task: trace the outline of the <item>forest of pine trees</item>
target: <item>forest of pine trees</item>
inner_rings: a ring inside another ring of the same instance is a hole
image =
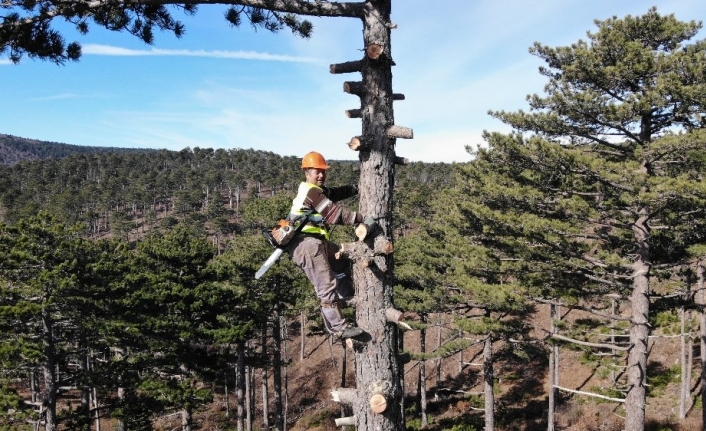
[[[537,429],[696,429],[706,423],[706,321],[703,265],[706,254],[706,134],[706,41],[689,42],[702,26],[695,22],[682,22],[651,9],[643,16],[597,21],[597,30],[571,46],[552,48],[537,44],[530,51],[544,61],[545,94],[528,97],[529,111],[489,113],[513,128],[511,133],[486,132],[470,163],[448,165],[417,162],[395,168],[393,239],[395,243],[394,283],[400,357],[405,357],[405,405],[400,407],[408,429],[492,430]],[[197,429],[206,412],[218,412],[223,430],[316,428],[290,417],[287,344],[294,324],[300,325],[299,339],[320,337],[313,289],[286,257],[258,281],[252,276],[271,250],[259,233],[285,215],[300,179],[299,159],[262,151],[189,148],[179,151],[85,153],[23,161],[0,168],[0,412],[0,429],[88,429],[106,426],[121,430],[154,429],[157,418],[178,414],[181,430]],[[329,185],[358,182],[357,162],[332,161]],[[333,232],[336,241],[350,240],[353,232],[343,227]],[[322,414],[345,417],[347,413],[323,408]],[[255,373],[263,386],[255,389]]]

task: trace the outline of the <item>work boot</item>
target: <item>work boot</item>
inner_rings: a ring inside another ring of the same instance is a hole
[[[361,335],[365,332],[360,328],[349,323],[342,329],[336,332],[333,335],[335,339],[347,339],[359,337]]]

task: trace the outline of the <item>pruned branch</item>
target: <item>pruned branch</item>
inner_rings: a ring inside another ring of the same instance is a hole
[[[625,399],[615,398],[602,395],[588,392],[581,391],[565,388],[560,386],[554,385],[554,388],[563,391],[577,394],[595,397],[612,401],[621,403],[625,402]]]
[[[553,338],[575,344],[591,347],[600,348],[610,349],[614,350],[627,351],[631,349],[632,345],[624,346],[619,346],[612,344],[594,343],[578,340],[558,334],[550,334],[550,338]],[[546,332],[550,332],[545,330],[544,330]]]
[[[626,317],[600,312],[590,308],[578,305],[570,305],[566,304],[556,301],[539,298],[530,298],[534,301],[546,304],[555,305],[571,309],[575,309],[585,311],[600,317],[602,317],[614,320],[630,322],[630,317]]]
[[[362,61],[358,60],[356,61],[352,61],[330,65],[330,74],[339,74],[359,72],[362,70]]]

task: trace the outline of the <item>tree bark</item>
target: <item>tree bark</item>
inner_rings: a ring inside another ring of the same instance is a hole
[[[182,410],[182,431],[192,431],[192,413],[190,408],[188,407],[187,407]]]
[[[646,390],[646,370],[648,353],[649,321],[648,323],[649,313],[650,251],[648,218],[644,210],[633,226],[633,231],[637,249],[636,257],[632,269],[632,292],[630,300],[632,309],[631,313],[630,336],[631,348],[628,358],[627,380],[628,388],[625,405],[626,412],[625,431],[643,431],[645,422]]]
[[[269,408],[268,387],[267,354],[267,319],[264,320],[262,329],[261,348],[262,368],[261,372],[262,410],[263,429],[268,431],[270,426],[269,421]]]
[[[679,417],[682,421],[686,416],[686,410],[687,398],[689,391],[690,380],[687,375],[688,371],[687,360],[688,355],[686,350],[687,346],[686,337],[686,311],[684,306],[680,306],[681,334],[680,340],[681,354],[681,387],[680,394]]]
[[[274,397],[274,425],[276,430],[280,431],[284,431],[284,426],[282,394],[282,375],[281,371],[282,363],[282,358],[281,354],[282,350],[281,321],[279,310],[276,310],[273,316],[273,327],[272,331],[273,343],[273,375]]]
[[[701,384],[700,393],[702,404],[702,430],[706,431],[706,308],[702,308],[706,303],[706,293],[704,289],[706,286],[704,282],[704,271],[703,262],[700,258],[697,263],[697,289],[699,292],[699,301],[702,306],[699,312],[699,328],[700,350],[701,371],[700,378]]]
[[[550,431],[554,431],[555,427],[556,392],[556,385],[557,387],[559,382],[555,381],[556,375],[555,371],[558,360],[558,351],[557,346],[552,345],[550,349],[549,362],[549,368],[548,372],[549,376],[548,401],[548,407],[547,430]],[[549,313],[551,324],[551,331],[552,335],[556,334],[556,329],[555,318],[557,306],[554,304],[550,304],[550,313]]]
[[[245,370],[245,379],[246,391],[245,395],[246,421],[245,425],[246,427],[246,431],[252,431],[253,427],[254,413],[254,376],[252,367],[246,365]]]
[[[49,312],[46,307],[42,307],[42,321],[43,327],[42,336],[44,355],[43,373],[44,377],[44,389],[42,392],[42,400],[45,416],[45,431],[56,431],[57,423],[56,411],[57,393],[56,363],[54,339],[53,336],[53,322]]]
[[[360,262],[354,264],[353,273],[357,293],[356,316],[358,325],[366,331],[370,339],[356,348],[356,381],[358,396],[353,408],[357,430],[404,431],[405,425],[402,419],[400,371],[396,348],[396,326],[387,322],[384,312],[386,308],[393,306],[392,295],[393,280],[392,275],[393,260],[391,255],[374,257],[375,265],[365,266]],[[394,161],[395,138],[388,137],[387,130],[394,122],[392,102],[392,88],[390,26],[391,0],[370,0],[363,3],[364,47],[376,44],[382,47],[380,56],[375,60],[365,57],[361,65],[362,80],[365,90],[361,97],[361,108],[367,114],[362,117],[362,136],[370,137],[370,149],[359,153],[360,164],[360,213],[376,219],[380,228],[378,234],[392,240],[392,198],[395,168]],[[388,409],[379,414],[374,413],[367,402],[376,390],[386,397]],[[367,238],[366,243],[373,249],[373,238]],[[382,267],[387,271],[378,271]]]
[[[426,362],[423,358],[418,365],[418,375],[419,411],[421,415],[421,423],[422,427],[428,426],[428,421],[426,409],[427,409],[426,375]],[[420,329],[420,351],[423,356],[426,352],[426,329]],[[427,322],[426,315],[422,315],[422,322],[423,324]]]
[[[236,377],[235,386],[237,402],[236,412],[237,418],[237,431],[244,431],[245,401],[246,372],[245,369],[245,343],[241,341],[237,343],[236,349],[237,349]]]
[[[491,336],[489,334],[485,341],[483,353],[484,359],[484,395],[485,417],[485,431],[494,431],[494,380],[493,363],[492,340]]]
[[[300,361],[303,361],[305,356],[305,330],[306,320],[305,311],[303,308],[300,312]]]

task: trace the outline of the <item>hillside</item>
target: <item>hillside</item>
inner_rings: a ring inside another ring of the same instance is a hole
[[[126,153],[124,152],[139,153],[154,151],[155,150],[107,147],[87,146],[83,146],[52,142],[42,141],[14,136],[5,134],[0,134],[0,165],[11,166],[19,162],[53,158],[58,159],[73,155],[82,154],[111,153]]]
[[[337,431],[333,420],[341,416],[341,406],[331,400],[330,391],[342,386],[343,361],[347,374],[343,387],[355,387],[354,365],[351,351],[345,354],[341,344],[330,344],[328,337],[305,331],[304,354],[301,354],[301,332],[297,321],[292,321],[289,327],[289,337],[285,350],[291,363],[286,372],[287,428],[292,431]],[[478,366],[482,359],[482,345],[478,345],[439,361],[426,361],[428,431],[479,431],[483,429],[483,399],[478,394],[483,392],[482,367]],[[546,357],[537,356],[528,362],[500,360],[496,365],[496,429],[500,431],[534,431],[547,429],[548,377]],[[697,401],[690,407],[686,420],[679,422],[679,373],[675,364],[679,364],[680,340],[670,336],[669,327],[655,330],[648,368],[652,374],[646,417],[646,431],[687,431],[701,429],[701,404]],[[562,392],[558,396],[555,429],[577,431],[621,431],[624,412],[621,404],[581,395]],[[560,350],[560,386],[579,391],[601,393],[601,388],[611,387],[605,361],[589,357],[583,350],[563,346]],[[408,430],[422,430],[418,410],[419,368],[424,363],[414,360],[405,365],[405,410]],[[233,424],[225,416],[225,397],[220,397],[215,409],[200,412],[200,429],[226,429]],[[540,333],[551,326],[548,307],[539,307],[530,324]],[[419,331],[411,331],[404,334],[406,350],[418,354],[420,346]],[[179,427],[179,418],[174,416],[159,423],[157,428],[164,431]],[[257,393],[256,428],[261,422],[260,382],[256,382]],[[438,341],[436,330],[427,332],[426,346],[435,346]],[[589,317],[586,313],[573,311],[565,317],[574,321]],[[442,327],[442,343],[454,332],[448,327]],[[696,392],[698,368],[693,370],[692,395]],[[234,417],[235,400],[230,396],[228,409]],[[493,349],[502,350],[502,343],[496,343]]]
[[[202,149],[150,152],[144,155],[127,152],[112,154],[102,150],[91,156],[88,148],[30,141],[24,154],[39,158],[35,161],[0,168],[0,219],[14,222],[45,208],[63,220],[86,223],[86,235],[93,238],[122,237],[134,245],[152,230],[167,232],[179,219],[204,227],[209,239],[225,253],[226,245],[259,222],[253,214],[269,201],[291,202],[290,196],[300,176],[297,159],[263,151]],[[496,429],[503,431],[546,429],[548,381],[548,343],[544,341],[551,326],[547,305],[539,303],[527,322],[534,334],[521,356],[514,345],[496,341]],[[344,351],[339,344],[330,346],[326,337],[308,327],[301,332],[297,319],[289,321],[289,339],[285,354],[292,364],[284,371],[287,384],[287,417],[289,430],[334,430],[333,418],[340,416],[340,407],[330,400],[329,390],[340,386]],[[436,359],[425,363],[430,430],[479,431],[482,427],[482,352],[482,345],[477,343],[442,360],[438,369]],[[654,316],[648,367],[651,388],[647,408],[647,430],[691,430],[700,427],[700,403],[694,403],[685,422],[678,421],[679,399],[680,340],[675,312]],[[396,239],[418,229],[427,215],[424,205],[429,190],[445,192],[452,170],[448,165],[416,163],[396,170]],[[592,350],[561,345],[559,386],[573,390],[613,396],[609,370],[625,359],[597,355]],[[557,429],[620,431],[623,413],[621,404],[562,391],[557,406]],[[218,381],[212,383],[216,399],[198,412],[198,429],[234,429],[235,402],[231,387],[227,389]],[[415,359],[405,365],[406,410],[408,430],[420,429],[418,381],[421,362]],[[449,315],[435,317],[440,324],[427,330],[427,352],[460,336]],[[566,322],[579,322],[586,332],[571,335],[577,339],[607,329],[607,324],[579,311],[563,311]],[[333,162],[333,181],[349,182],[357,180],[354,162]],[[410,331],[404,335],[405,350],[415,355],[421,352],[420,331]],[[691,396],[696,400],[700,359],[697,346],[692,357]],[[178,415],[166,414],[153,427],[162,431],[178,428]],[[347,354],[347,386],[355,385],[353,355]],[[255,426],[262,424],[260,382],[256,382],[257,400]],[[65,153],[42,153],[44,146],[58,145]],[[304,331],[304,359],[299,358]],[[255,380],[259,380],[261,368],[254,368]],[[109,429],[115,423],[106,420],[103,429]],[[79,148],[79,153],[69,153],[72,148]],[[230,390],[229,400],[222,394]],[[398,253],[395,261],[403,264]],[[629,315],[627,308],[618,312]]]

